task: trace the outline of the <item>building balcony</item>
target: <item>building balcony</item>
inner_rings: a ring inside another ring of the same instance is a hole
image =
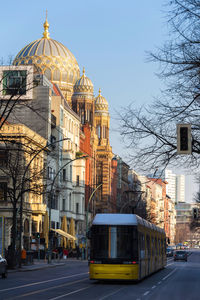
[[[30,207],[34,214],[35,213],[45,213],[46,209],[46,204],[34,203],[30,203]]]

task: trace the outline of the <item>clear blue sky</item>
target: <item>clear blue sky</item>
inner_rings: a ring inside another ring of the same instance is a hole
[[[165,0],[126,0],[122,1],[114,0],[85,0],[67,1],[37,0],[29,2],[22,0],[19,1],[12,0],[8,1],[2,1],[1,5],[0,32],[1,47],[0,56],[6,61],[9,55],[15,56],[22,48],[30,42],[42,37],[43,29],[43,24],[45,19],[46,9],[48,10],[48,17],[50,37],[57,40],[62,43],[73,53],[76,58],[81,70],[84,66],[86,70],[86,74],[92,81],[94,85],[94,89],[96,96],[100,86],[103,96],[108,100],[111,119],[111,129],[110,136],[113,152],[120,155],[125,159],[126,153],[115,130],[116,126],[115,115],[115,109],[120,111],[120,107],[134,102],[136,106],[151,102],[154,96],[159,94],[161,87],[161,83],[154,73],[158,71],[158,65],[146,62],[147,56],[146,51],[151,51],[155,50],[156,46],[161,46],[168,37],[168,33],[164,11],[164,6]]]

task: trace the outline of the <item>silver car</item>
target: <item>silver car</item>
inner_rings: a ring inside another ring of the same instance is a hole
[[[7,276],[7,263],[6,259],[4,259],[0,254],[0,276],[1,274],[2,278],[6,278]]]
[[[176,252],[175,250],[174,257],[174,261],[181,260],[187,261],[188,254],[187,251],[181,250],[177,250]]]

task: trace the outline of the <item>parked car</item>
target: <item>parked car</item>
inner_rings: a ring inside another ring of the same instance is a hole
[[[6,278],[7,276],[7,263],[6,259],[4,259],[0,254],[0,276],[1,274],[2,278]]]
[[[177,250],[179,251],[175,251],[174,256],[174,261],[181,260],[187,261],[187,255],[188,257],[187,251],[181,250]]]
[[[174,252],[175,251],[171,248],[167,248],[166,251],[166,256],[168,257],[172,257]]]

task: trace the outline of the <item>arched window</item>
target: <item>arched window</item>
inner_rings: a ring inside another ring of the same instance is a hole
[[[100,125],[98,125],[96,130],[98,131],[96,132],[99,139],[101,138],[101,129]]]

